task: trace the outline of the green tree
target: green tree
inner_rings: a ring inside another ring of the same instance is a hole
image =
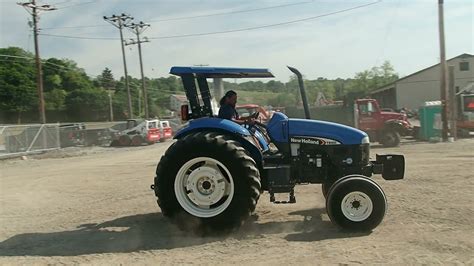
[[[86,121],[90,120],[95,121],[104,121],[107,119],[108,101],[108,97],[105,91],[89,88],[87,89],[77,90],[73,91],[67,95],[66,100],[66,105],[67,103],[69,117],[76,121]]]
[[[385,61],[381,66],[371,68],[370,70],[365,70],[361,72],[356,73],[355,77],[351,82],[347,92],[352,94],[358,97],[363,97],[368,95],[372,91],[382,86],[390,83],[398,79],[398,75],[389,61]]]
[[[100,86],[108,90],[114,90],[116,82],[110,69],[106,67],[102,72],[100,76],[98,76],[98,79]]]
[[[3,57],[0,61],[0,110],[7,112],[15,112],[17,115],[17,123],[21,123],[23,113],[38,107],[38,99],[36,90],[34,61],[27,59],[28,58],[33,58],[32,54],[27,52],[20,48],[14,47],[10,47],[8,48],[0,48],[0,54],[12,56],[15,57]]]
[[[65,110],[65,102],[67,94],[66,90],[60,89],[54,89],[44,93],[45,103],[45,109],[48,110],[53,110],[58,111]]]

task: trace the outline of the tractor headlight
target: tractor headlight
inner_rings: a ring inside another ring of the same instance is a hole
[[[370,144],[370,140],[368,136],[367,136],[363,138],[361,142],[361,144]]]

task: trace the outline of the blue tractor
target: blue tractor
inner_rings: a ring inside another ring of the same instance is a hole
[[[211,95],[206,78],[268,78],[274,76],[268,69],[201,67],[172,67],[170,73],[181,77],[189,104],[182,107],[182,118],[190,121],[175,136],[176,141],[169,148],[159,162],[152,187],[163,215],[171,218],[181,229],[200,233],[227,232],[238,227],[254,212],[261,193],[267,191],[272,203],[296,203],[294,189],[297,184],[321,184],[326,201],[326,208],[331,221],[344,229],[356,231],[370,231],[382,222],[387,208],[387,200],[381,187],[368,177],[380,173],[385,180],[403,179],[405,159],[402,155],[377,155],[375,161],[369,161],[370,142],[366,133],[354,128],[334,123],[309,119],[309,112],[301,75],[296,69],[290,68],[299,78],[302,98],[308,119],[292,119],[281,113],[276,112],[267,124],[241,125],[229,120],[217,118],[211,107]],[[288,200],[278,202],[275,196],[280,193],[288,194]]]

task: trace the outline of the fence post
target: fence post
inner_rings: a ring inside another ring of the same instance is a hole
[[[32,141],[30,145],[26,151],[27,152],[29,152],[36,141],[38,137],[41,133],[45,124],[41,124],[40,128]]]
[[[57,141],[57,148],[59,149],[61,148],[60,139],[60,133],[59,122],[57,122],[56,125],[56,129],[57,135],[56,133]]]

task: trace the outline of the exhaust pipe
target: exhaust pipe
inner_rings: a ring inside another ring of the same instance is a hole
[[[302,74],[295,68],[288,66],[287,66],[291,72],[292,72],[297,76],[300,90],[300,92],[303,103],[305,114],[305,118],[307,119],[311,119],[310,117],[310,113],[307,99],[303,81]]]

